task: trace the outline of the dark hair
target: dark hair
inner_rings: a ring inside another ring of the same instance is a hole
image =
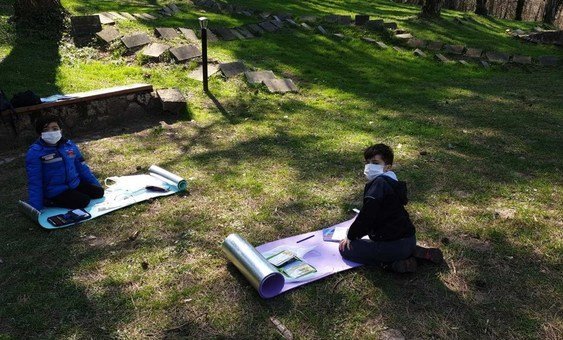
[[[55,115],[51,114],[47,114],[38,118],[35,122],[35,128],[36,132],[40,135],[42,133],[44,128],[49,124],[53,122],[56,122],[62,129],[62,123],[59,117]]]
[[[370,146],[364,150],[364,159],[367,160],[372,158],[377,155],[380,155],[382,160],[387,164],[389,164],[389,165],[393,164],[394,155],[392,149],[388,146],[384,144],[380,143],[381,144],[377,144]]]

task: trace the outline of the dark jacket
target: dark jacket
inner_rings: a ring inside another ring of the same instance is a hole
[[[28,179],[29,204],[40,211],[44,205],[44,199],[52,198],[67,190],[76,188],[81,181],[99,186],[101,185],[85,163],[84,159],[76,145],[69,140],[61,139],[56,145],[52,146],[45,143],[42,139],[38,139],[35,143],[31,145],[26,155],[26,168]]]
[[[371,239],[375,241],[390,241],[413,236],[415,233],[415,229],[411,221],[408,213],[404,207],[408,203],[406,183],[401,181],[397,181],[385,175],[381,175],[366,184],[364,191],[364,197],[363,206],[358,216],[351,226],[348,232],[348,239],[353,240],[359,239],[366,235]]]

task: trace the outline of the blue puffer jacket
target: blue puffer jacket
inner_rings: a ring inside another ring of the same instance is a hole
[[[81,181],[100,186],[100,184],[87,165],[77,146],[69,140],[62,139],[54,146],[46,144],[42,139],[38,139],[29,149],[26,156],[26,168],[28,179],[29,204],[40,211],[44,206],[44,199],[52,198],[67,190],[76,188]]]

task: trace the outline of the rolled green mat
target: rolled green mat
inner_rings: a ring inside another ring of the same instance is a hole
[[[179,191],[185,191],[187,188],[187,181],[181,177],[166,170],[156,165],[150,165],[152,166],[148,169],[149,173],[153,173],[162,177],[168,180],[178,187]]]

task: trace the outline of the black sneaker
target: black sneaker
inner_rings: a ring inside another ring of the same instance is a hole
[[[435,264],[441,265],[445,263],[445,261],[442,252],[439,248],[425,248],[420,246],[416,246],[413,256],[418,259],[426,260]]]
[[[394,272],[401,273],[412,273],[416,272],[417,268],[417,263],[415,258],[413,257],[406,258],[408,259],[392,262],[391,267]]]

